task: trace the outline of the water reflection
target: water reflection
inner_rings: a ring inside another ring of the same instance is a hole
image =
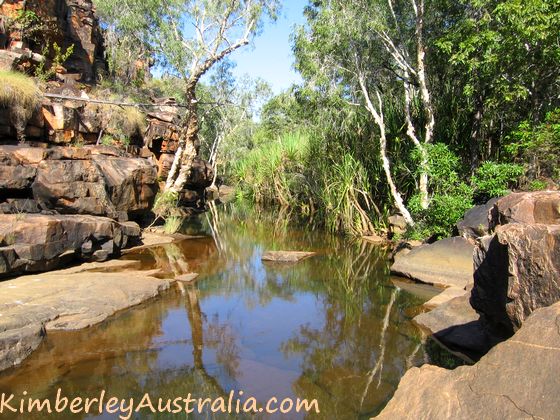
[[[206,232],[206,237],[144,250],[125,258],[138,260],[144,269],[160,268],[160,275],[166,277],[192,272],[201,274],[196,284],[169,291],[161,298],[121,313],[99,326],[78,332],[50,334],[39,350],[20,367],[0,375],[0,391],[16,393],[26,391],[34,397],[54,397],[59,386],[68,395],[97,396],[102,389],[118,397],[140,397],[147,391],[155,397],[172,398],[190,393],[204,397],[227,396],[230,390],[241,390],[263,402],[272,397],[295,397],[320,400],[321,418],[350,418],[367,417],[379,411],[394,392],[400,378],[408,367],[421,362],[422,354],[418,332],[410,321],[410,316],[421,302],[390,283],[385,250],[364,242],[352,242],[316,231],[294,227],[287,220],[270,213],[256,213],[237,204],[202,215],[202,226],[187,226],[188,233]],[[262,264],[262,251],[275,249],[316,250],[319,256],[294,265]]]

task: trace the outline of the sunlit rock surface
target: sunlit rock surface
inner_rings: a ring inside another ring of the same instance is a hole
[[[117,149],[109,147],[85,147],[81,148],[61,147],[43,148],[0,145],[0,199],[8,204],[1,204],[0,211],[7,213],[22,213],[20,207],[25,201],[32,202],[42,210],[52,210],[62,213],[100,215],[122,220],[131,217],[137,217],[147,213],[151,210],[158,188],[156,165],[146,159],[135,158]]]
[[[496,346],[474,366],[466,366],[450,370],[428,365],[408,370],[402,379],[394,396],[382,412],[376,419],[466,419],[464,420],[505,418],[526,419],[533,418],[552,419],[557,418],[560,411],[560,399],[558,399],[560,368],[558,357],[560,353],[560,302],[552,306],[535,311],[512,338]]]
[[[170,287],[170,281],[153,277],[155,272],[144,271],[100,272],[97,265],[93,264],[49,273],[18,278],[0,283],[0,371],[18,364],[37,348],[46,332],[54,330],[73,330],[87,327],[101,322],[119,310],[136,305],[156,296]]]
[[[397,254],[395,261],[391,268],[392,273],[423,282],[443,287],[456,287],[463,288],[472,282],[473,269],[472,256],[474,246],[464,238],[460,237],[445,238],[432,244],[422,245],[414,248],[406,254],[402,255]]]
[[[84,215],[5,214],[0,214],[0,277],[27,272],[47,271],[76,260],[89,261],[104,261],[119,254],[122,249],[139,242],[141,233],[139,226],[133,222],[119,223],[109,218]]]

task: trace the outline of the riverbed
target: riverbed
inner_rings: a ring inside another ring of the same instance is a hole
[[[147,391],[155,398],[173,398],[191,393],[194,397],[213,398],[241,391],[263,403],[270,398],[317,399],[321,413],[311,417],[344,419],[367,418],[378,413],[389,400],[407,369],[422,364],[425,358],[420,332],[410,320],[421,311],[422,299],[394,286],[389,275],[388,250],[376,245],[328,234],[307,224],[300,225],[277,213],[255,211],[238,203],[229,203],[186,224],[182,231],[197,238],[141,250],[125,255],[123,259],[136,261],[135,270],[160,270],[157,276],[170,279],[185,273],[197,272],[199,276],[195,283],[174,287],[159,297],[134,308],[123,311],[96,326],[79,331],[50,333],[37,350],[19,366],[0,374],[0,391],[20,395],[25,391],[34,398],[54,398],[59,387],[67,396],[96,397],[102,391],[120,398],[141,398]],[[266,263],[260,260],[266,250],[316,251],[318,255],[295,264]],[[114,414],[72,416],[67,418],[115,418]],[[303,418],[304,414],[290,413],[286,418]],[[31,414],[27,418],[44,418],[41,414]],[[163,413],[154,418],[173,418]],[[212,418],[209,413],[200,418]]]

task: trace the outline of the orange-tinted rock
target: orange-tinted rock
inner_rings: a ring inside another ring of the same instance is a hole
[[[497,226],[512,223],[517,223],[560,224],[560,191],[539,191],[533,192],[513,193],[498,200],[494,205],[490,213],[490,230]]]
[[[472,306],[482,315],[484,320],[495,334],[510,335],[519,329],[526,318],[536,309],[550,305],[560,300],[560,225],[527,224],[513,223],[497,227],[494,235],[481,237],[474,254],[474,286],[470,301]]]
[[[0,218],[0,276],[13,275],[18,273],[50,270],[75,258],[81,260],[92,261],[103,260],[118,255],[121,249],[138,242],[140,238],[140,229],[130,224],[123,225],[109,218],[84,215],[5,214],[4,214]]]

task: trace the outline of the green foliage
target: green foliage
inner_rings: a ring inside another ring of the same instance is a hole
[[[519,179],[524,172],[523,166],[516,164],[489,162],[485,162],[477,170],[472,179],[472,183],[478,196],[482,198],[482,202],[493,197],[500,197],[508,194],[513,186],[517,184]]]
[[[447,119],[446,125],[465,125],[464,136],[474,135],[471,145],[463,144],[471,149],[471,159],[476,154],[481,155],[484,160],[494,160],[498,157],[493,155],[509,133],[520,122],[528,117],[534,121],[542,119],[545,113],[558,105],[557,89],[560,82],[560,46],[557,35],[560,31],[560,3],[556,0],[462,0],[448,4],[436,3],[436,13],[443,17],[445,23],[438,28],[442,33],[434,41],[436,55],[443,52],[441,69],[433,69],[440,72],[439,81],[445,86],[445,80],[453,80],[452,86],[446,95],[441,95],[444,116],[450,100],[458,104],[458,112]],[[473,116],[478,112],[478,121],[473,121]],[[494,149],[488,149],[488,144],[494,144]]]
[[[116,145],[128,146],[130,143],[130,139],[122,134],[116,136],[104,134],[101,139],[101,144],[105,145],[106,146],[118,146]]]
[[[159,192],[156,197],[152,211],[153,211],[157,218],[166,218],[172,214],[174,210],[178,207],[178,203],[179,197],[178,193],[174,191],[166,191],[162,192]]]
[[[1,19],[2,24],[0,28],[0,32],[8,33],[13,32],[17,32],[20,34],[22,41],[27,42],[33,41],[40,42],[46,31],[50,30],[50,22],[47,22],[40,18],[34,11],[21,9],[17,11],[14,17],[2,16],[5,19]]]
[[[111,34],[110,49],[112,68],[117,73],[122,70],[130,75],[138,57],[147,56],[163,69],[185,80],[194,75],[188,73],[193,70],[198,71],[202,65],[236,42],[238,37],[248,29],[248,36],[252,37],[261,29],[265,15],[275,18],[279,3],[275,0],[250,0],[241,2],[230,0],[131,0],[124,3],[119,0],[95,0],[97,10]],[[199,25],[200,33],[193,29],[194,25]],[[222,26],[222,31],[214,30]],[[223,18],[227,19],[221,26]]]
[[[517,162],[522,162],[526,163],[529,180],[534,180],[535,178],[544,177],[550,178],[558,184],[560,180],[560,107],[547,114],[543,122],[537,124],[527,121],[522,122],[512,133],[508,138],[509,142],[505,148],[509,155]]]
[[[306,191],[306,182],[304,174],[305,162],[309,155],[309,135],[300,132],[283,135],[275,141],[267,143],[250,151],[245,158],[236,163],[234,171],[235,177],[246,189],[256,203],[278,203],[282,205],[297,205],[300,199],[304,199]]]
[[[286,207],[298,209],[299,213],[306,216],[319,215],[321,220],[330,231],[359,235],[374,231],[371,214],[374,210],[378,211],[370,196],[370,187],[367,173],[362,163],[349,154],[344,154],[340,160],[333,161],[316,153],[320,148],[320,140],[305,132],[296,132],[279,136],[276,141],[263,143],[249,152],[245,159],[241,160],[236,167],[236,178],[242,185],[245,194],[260,204],[274,203]]]
[[[530,191],[540,191],[545,190],[548,188],[548,184],[545,181],[541,180],[532,180],[528,187]]]
[[[414,195],[409,202],[409,207],[416,221],[416,225],[407,235],[416,239],[423,239],[431,236],[440,237],[450,236],[454,225],[472,205],[473,189],[461,180],[457,171],[459,167],[459,159],[445,144],[437,143],[428,146],[428,172],[431,177],[431,195],[429,209],[423,209],[420,204],[420,195]],[[419,152],[413,151],[413,160],[420,161]]]
[[[174,234],[178,232],[183,222],[183,218],[178,216],[170,216],[165,219],[164,228],[163,228],[165,233],[168,234]]]
[[[74,43],[63,52],[62,49],[56,42],[52,46],[53,51],[52,56],[53,57],[49,66],[48,65],[46,60],[41,62],[35,69],[35,76],[40,80],[45,82],[51,79],[55,76],[57,68],[63,65],[69,57],[73,54],[74,48]],[[42,53],[45,57],[50,55],[50,44],[47,42],[42,51]]]
[[[322,185],[320,189],[320,197],[326,224],[329,229],[334,232],[340,231],[350,233],[358,236],[375,231],[369,214],[374,205],[369,195],[370,188],[366,171],[361,163],[346,153],[339,162],[334,163],[331,171],[325,171]]]

